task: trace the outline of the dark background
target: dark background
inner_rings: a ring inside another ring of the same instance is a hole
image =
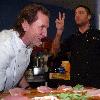
[[[59,11],[64,12],[66,13],[65,26],[65,28],[62,36],[62,40],[64,40],[64,39],[69,37],[71,34],[75,32],[76,28],[74,20],[74,16],[73,9],[74,8],[66,7],[67,8],[56,5],[41,3],[37,2],[40,4],[44,5],[50,12],[51,17],[50,18],[50,26],[48,30],[48,37],[51,39],[53,39],[55,35],[56,31],[55,24],[55,19],[57,18]],[[18,15],[21,8],[23,8],[23,6],[29,3],[34,2],[34,0],[0,0],[0,31],[4,29],[7,29],[12,28],[16,20],[17,15]],[[97,22],[96,19],[96,15],[95,17],[93,13],[92,23],[93,21],[93,27],[95,27]]]

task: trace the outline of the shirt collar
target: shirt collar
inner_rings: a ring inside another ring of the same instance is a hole
[[[90,31],[94,28],[91,27],[88,29],[83,33],[81,33],[77,28],[76,35],[80,36],[78,35],[85,35],[89,33],[90,33]]]

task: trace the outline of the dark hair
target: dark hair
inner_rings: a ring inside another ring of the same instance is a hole
[[[21,24],[24,22],[25,19],[29,24],[31,24],[38,19],[37,14],[39,11],[41,12],[49,17],[49,13],[47,9],[41,5],[32,3],[30,4],[29,4],[22,9],[20,13],[14,26],[14,30],[18,31],[21,38],[25,33],[23,29]]]
[[[90,10],[87,6],[83,5],[79,5],[76,7],[75,8],[74,12],[77,8],[81,7],[85,9],[87,13],[87,14],[91,15],[91,11]]]

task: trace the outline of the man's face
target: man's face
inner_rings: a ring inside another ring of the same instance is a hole
[[[31,45],[38,46],[40,46],[42,44],[41,39],[42,39],[47,36],[47,29],[49,26],[49,20],[48,16],[44,15],[42,12],[38,12],[37,15],[38,19],[34,22],[32,24],[28,24],[28,22],[26,26],[26,24],[24,25],[28,28],[24,29],[25,30],[25,34],[27,34],[28,41],[29,41]]]
[[[75,12],[75,20],[77,25],[79,26],[83,26],[87,24],[87,22],[88,24],[91,17],[87,12],[85,8],[81,7],[80,7],[76,9]]]

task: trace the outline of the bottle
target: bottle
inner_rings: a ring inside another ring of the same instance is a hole
[[[33,80],[33,72],[31,68],[27,70],[26,73],[26,78],[28,82],[32,82]]]
[[[47,65],[48,67],[47,82],[47,86],[52,88],[56,88],[57,86],[57,82],[54,81],[57,79],[54,79],[54,74],[55,76],[57,69],[56,71],[55,62],[55,56],[51,55],[48,59]]]
[[[68,61],[62,61],[62,64],[61,65],[65,70],[64,80],[70,80],[70,62]]]
[[[57,79],[57,68],[55,66],[51,66],[49,69],[49,79]]]
[[[44,65],[44,61],[42,55],[42,53],[41,52],[38,52],[34,53],[31,57],[31,64],[29,65],[30,69],[29,72],[30,70],[29,74],[31,71],[33,78],[31,82],[28,78],[29,81],[28,81],[31,87],[33,88],[37,88],[38,86],[45,85],[45,76]]]
[[[53,88],[57,88],[59,84],[57,77],[57,67],[53,66],[49,66],[48,73],[48,81],[47,79],[48,83],[47,85],[49,85],[47,86]]]
[[[64,78],[65,74],[65,68],[61,66],[56,67],[56,66],[53,68],[49,68],[49,79],[66,79]]]
[[[51,59],[47,61],[49,61],[49,66],[48,64],[49,69],[48,74],[49,72],[49,80],[48,85],[54,87],[58,87],[60,85],[69,85],[70,83],[70,63],[68,57],[66,52],[66,54],[62,52],[60,52],[54,57],[48,58]]]
[[[71,70],[70,61],[70,53],[69,53],[65,51],[63,52],[61,51],[59,55],[60,55],[60,59],[61,65],[65,70],[65,77],[64,75],[65,85],[66,83],[70,83],[70,68]],[[69,84],[69,85],[70,85],[71,84]]]
[[[60,85],[63,84],[64,77],[65,75],[65,71],[64,67],[61,66],[61,63],[58,55],[54,56],[51,56],[48,60],[49,64],[48,65],[49,70],[48,68],[48,86],[51,87],[56,88]]]

